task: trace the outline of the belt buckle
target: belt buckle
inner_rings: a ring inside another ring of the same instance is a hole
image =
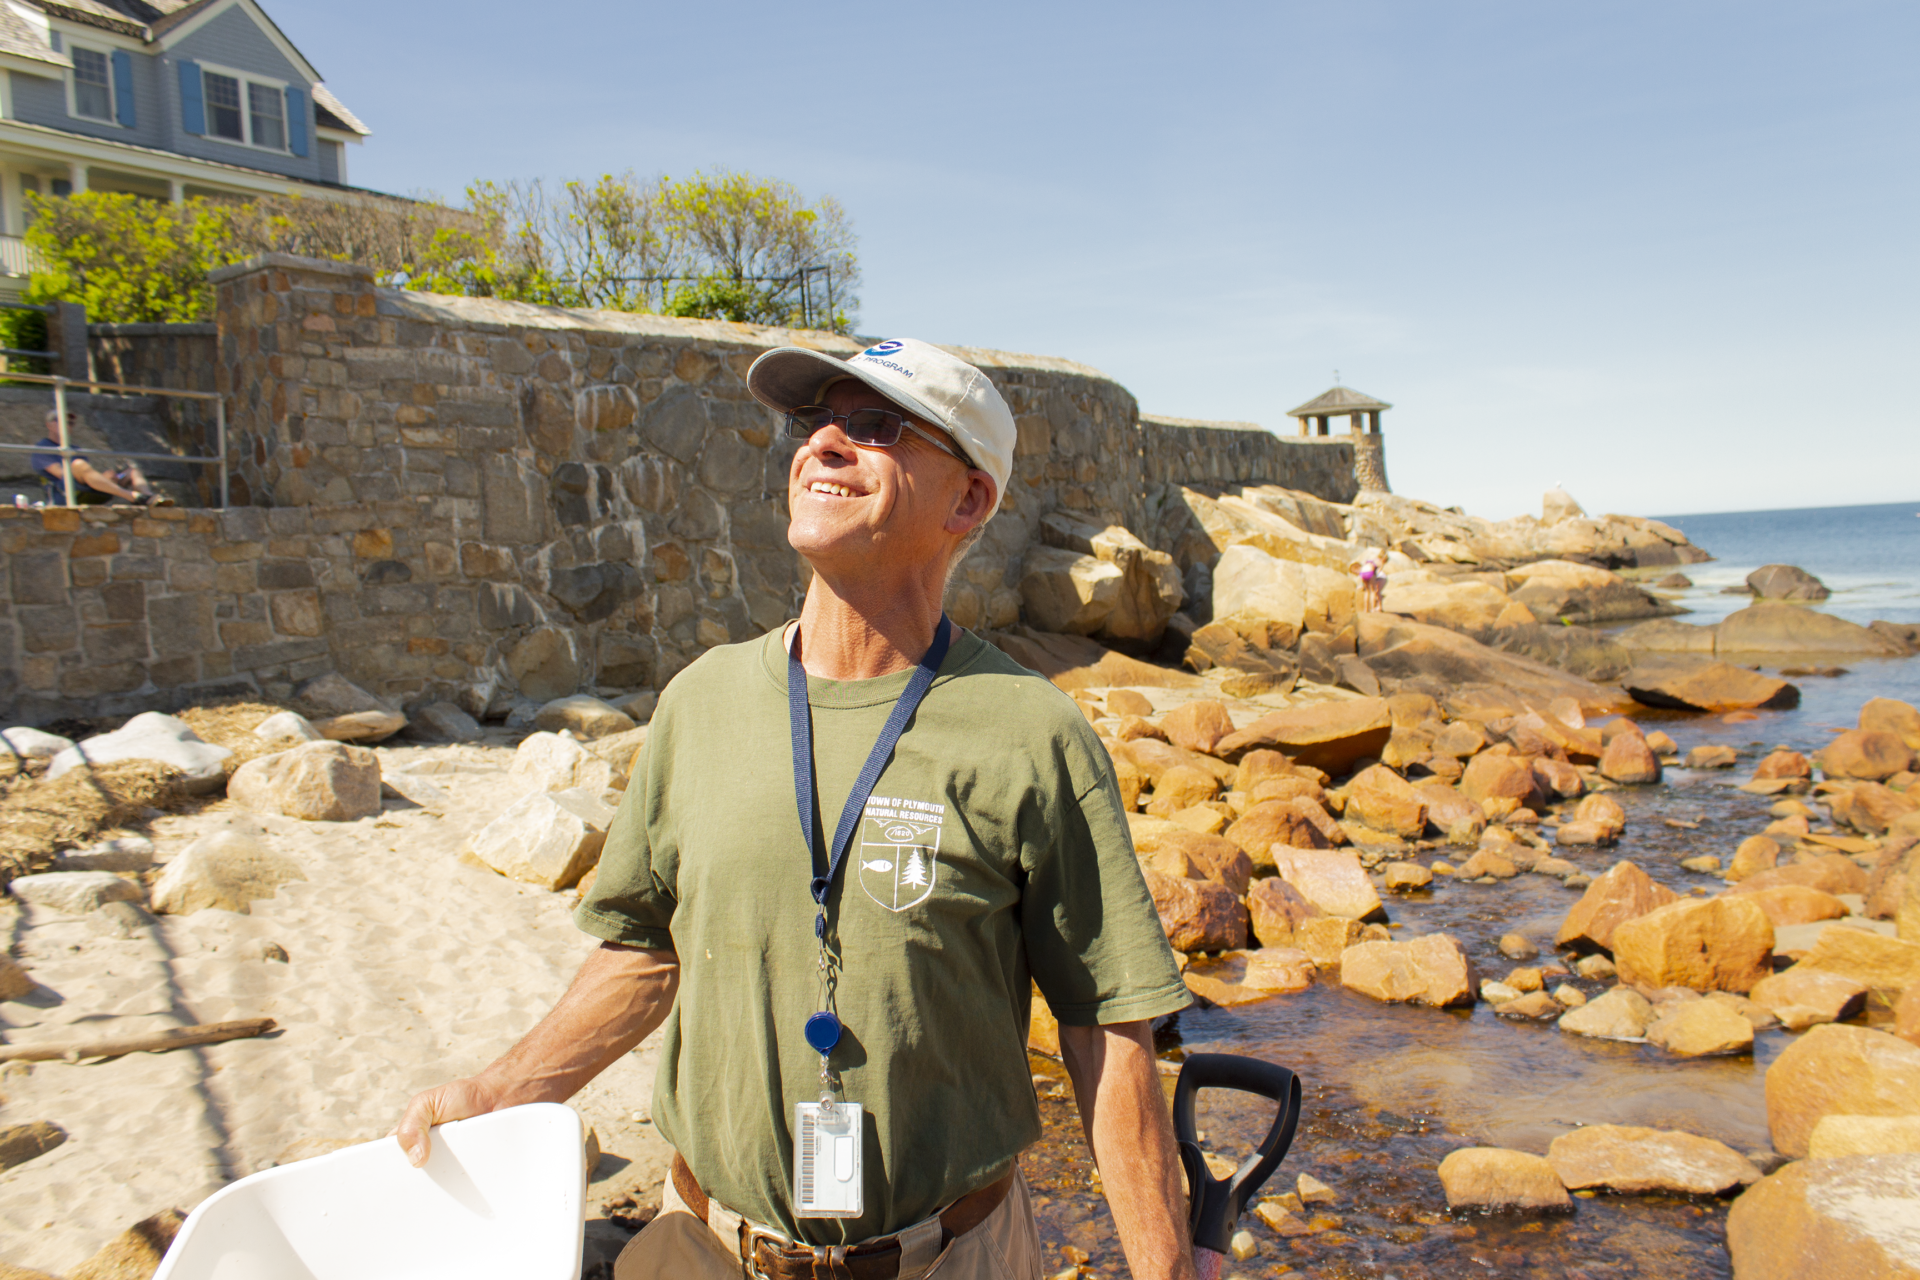
[[[787,1249],[795,1246],[795,1242],[783,1233],[742,1218],[740,1252],[743,1276],[750,1280],[771,1280],[758,1266],[757,1255],[757,1244],[763,1240],[772,1244],[778,1249]]]

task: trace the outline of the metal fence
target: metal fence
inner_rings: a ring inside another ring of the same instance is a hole
[[[64,377],[10,372],[0,376],[5,380],[51,385],[58,432],[58,448],[0,443],[0,452],[57,453],[62,459],[65,506],[78,506],[71,459],[86,452],[72,446],[66,406],[68,390],[182,398],[214,402],[216,451],[213,456],[112,452],[113,457],[147,461],[219,465],[219,498],[222,509],[229,504],[229,476],[224,399],[217,393],[71,379]],[[45,355],[52,353],[12,352],[8,354]]]

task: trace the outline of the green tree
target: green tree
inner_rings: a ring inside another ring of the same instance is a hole
[[[857,306],[858,270],[854,234],[843,207],[829,195],[810,205],[791,183],[723,170],[661,185],[661,218],[677,274],[693,277],[695,287],[682,291],[669,303],[673,314],[698,314],[770,324],[799,325],[811,308],[814,323],[845,331]]]

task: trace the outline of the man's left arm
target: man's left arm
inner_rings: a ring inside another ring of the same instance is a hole
[[[1188,1200],[1169,1109],[1153,1051],[1150,1020],[1087,1027],[1060,1026],[1061,1055],[1072,1082],[1085,1131],[1131,1273],[1138,1280],[1191,1280],[1196,1275],[1187,1236]]]

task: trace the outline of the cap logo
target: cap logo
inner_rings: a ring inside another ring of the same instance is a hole
[[[887,340],[866,349],[853,359],[858,360],[866,360],[894,371],[907,378],[913,378],[915,371],[887,358],[903,350],[904,343],[899,340]]]

